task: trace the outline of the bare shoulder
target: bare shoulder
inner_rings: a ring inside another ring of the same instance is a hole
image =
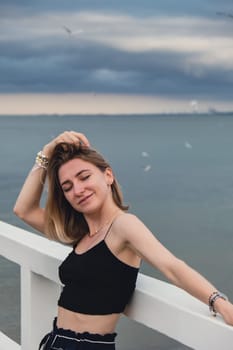
[[[118,216],[115,220],[114,225],[114,226],[122,229],[128,231],[126,230],[130,228],[134,225],[139,224],[143,224],[141,220],[135,215],[130,213],[123,213],[119,215]]]
[[[162,271],[167,273],[176,262],[177,261],[172,253],[160,242],[152,231],[136,216],[132,214],[121,214],[114,223],[114,230],[116,234],[115,236],[118,237],[118,242],[120,242],[123,246],[128,247],[131,251],[135,252],[137,256],[145,260],[155,267]]]
[[[150,231],[145,225],[136,215],[129,213],[124,213],[120,215],[116,218],[116,219],[113,226],[113,229],[121,239],[127,241],[131,241],[133,237],[134,238],[139,235],[143,235],[145,232],[150,233]]]

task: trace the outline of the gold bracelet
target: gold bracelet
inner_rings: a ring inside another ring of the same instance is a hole
[[[37,154],[35,162],[37,166],[42,168],[47,169],[49,161],[48,157],[45,156],[42,151],[39,151]]]

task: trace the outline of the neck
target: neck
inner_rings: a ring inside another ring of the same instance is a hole
[[[121,210],[118,208],[113,208],[115,209],[108,212],[103,215],[98,215],[98,217],[94,218],[95,217],[90,218],[86,218],[89,227],[89,231],[88,236],[91,237],[92,237],[98,234],[99,233],[110,224],[111,224],[114,219],[118,214]]]

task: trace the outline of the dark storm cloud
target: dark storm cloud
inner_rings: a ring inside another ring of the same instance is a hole
[[[226,72],[222,69],[210,68],[200,75],[194,70],[184,71],[184,62],[188,55],[160,51],[143,53],[127,52],[103,46],[89,45],[73,49],[62,50],[58,47],[48,48],[33,48],[16,42],[11,48],[1,45],[1,52],[6,52],[0,60],[0,92],[76,92],[109,92],[109,88],[113,92],[179,95],[189,94],[218,95],[221,91],[225,94],[229,92],[232,81],[229,77],[230,72]]]
[[[108,21],[114,21],[114,16],[125,16],[130,9],[130,2],[117,1],[118,9],[115,1],[56,1],[56,7],[52,1],[24,1],[11,1],[5,2],[0,2],[1,15],[0,53],[0,93],[17,92],[108,92],[154,94],[158,94],[174,96],[194,95],[227,97],[232,89],[233,77],[232,64],[224,64],[224,55],[219,54],[219,59],[215,57],[222,48],[219,42],[232,39],[233,22],[223,20],[216,16],[216,10],[228,10],[231,2],[225,1],[221,2],[221,9],[218,1],[165,1],[161,2],[147,1],[142,11],[142,2],[135,1],[133,11],[134,15],[122,22],[125,26],[125,36],[121,34],[122,41],[127,40],[125,45],[118,41],[116,24],[108,25]],[[192,14],[191,18],[195,18],[198,13],[202,21],[198,21],[195,28],[182,22],[182,16],[178,18],[177,25],[167,19],[165,24],[160,27],[159,22],[162,13],[171,18],[176,18],[176,14]],[[65,32],[64,26],[82,30],[84,22],[69,22],[72,18],[73,13],[82,14],[80,10],[85,10],[87,24],[84,30],[84,34],[76,37]],[[108,11],[107,25],[102,27],[101,18],[94,22],[88,22],[90,18],[87,11],[91,9],[92,16],[97,8],[100,15],[100,8]],[[156,28],[151,27],[146,28],[147,22],[145,18],[140,23],[140,15],[146,14],[145,8],[153,14]],[[213,40],[214,49],[208,42],[219,37],[218,48]],[[209,17],[203,18],[208,12],[212,22],[208,25]],[[148,47],[145,45],[148,36]],[[172,36],[175,28],[176,36]],[[201,43],[202,35],[205,40]],[[173,45],[176,39],[178,44]],[[181,39],[185,40],[183,45]],[[69,13],[71,9],[75,11]],[[136,46],[131,47],[132,43]]]

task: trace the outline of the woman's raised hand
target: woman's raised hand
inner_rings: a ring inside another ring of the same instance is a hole
[[[43,154],[47,157],[49,158],[52,153],[53,150],[57,144],[64,142],[76,144],[80,144],[80,143],[87,147],[91,146],[90,145],[89,141],[85,135],[81,133],[73,131],[66,131],[60,134],[47,144],[43,147]]]

